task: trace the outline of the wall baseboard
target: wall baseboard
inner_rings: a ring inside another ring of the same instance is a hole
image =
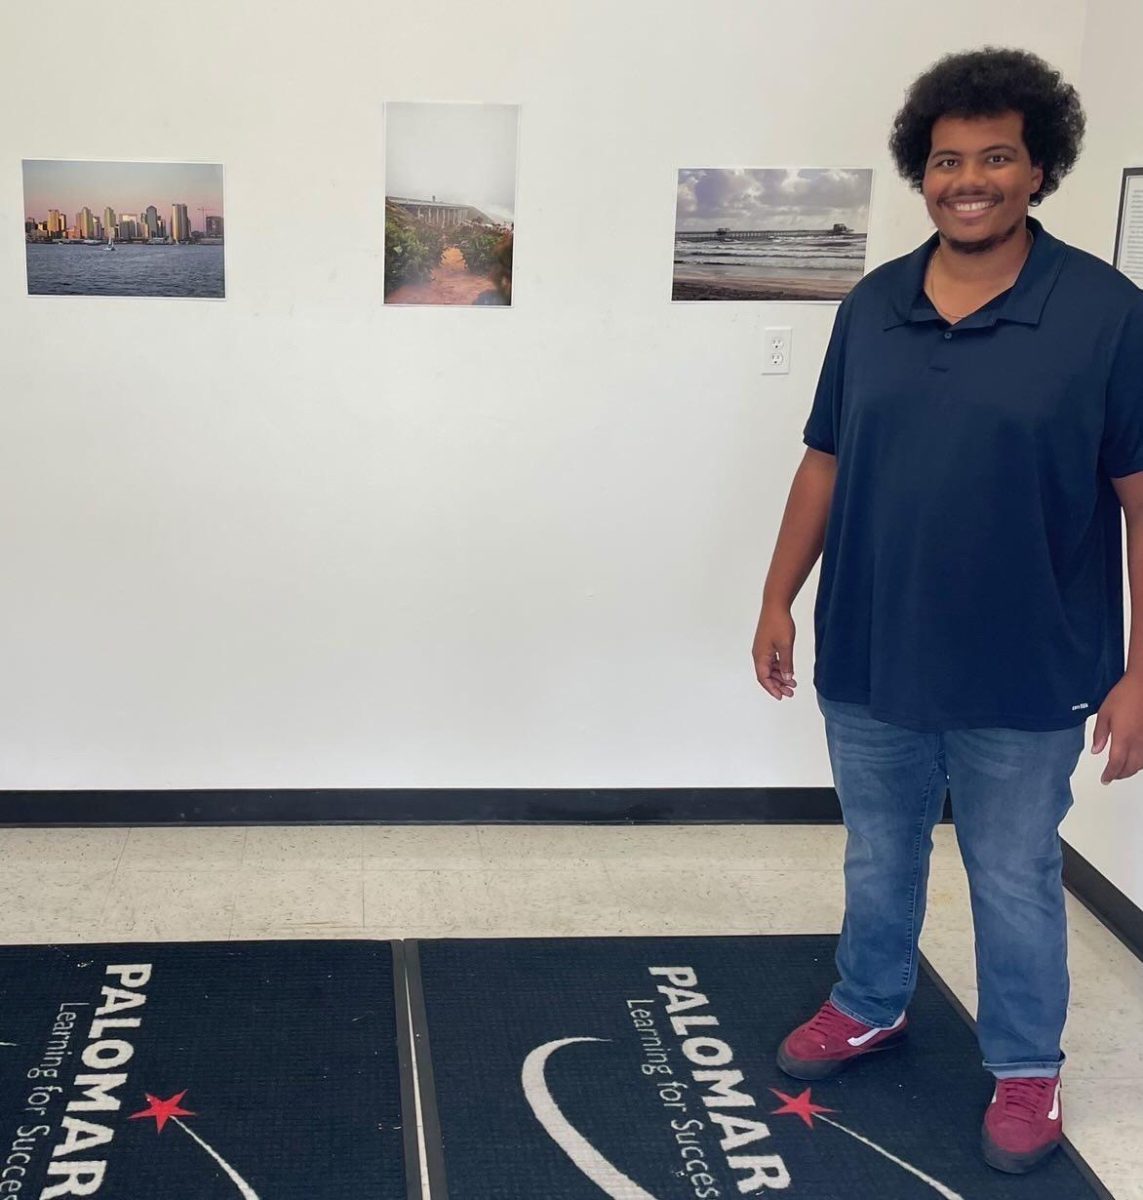
[[[816,823],[840,821],[840,811],[834,788],[437,789],[296,789],[109,791],[0,791],[0,825],[123,825],[390,824],[597,823],[620,824],[740,823]]]
[[[1064,840],[1063,845],[1063,879],[1066,887],[1099,921],[1139,958],[1143,960],[1143,910],[1111,882],[1077,851]]]
[[[182,826],[286,824],[398,824],[601,823],[610,824],[765,823],[798,824],[841,823],[841,812],[834,788],[446,789],[217,789],[145,791],[0,791],[0,827]],[[1063,875],[1066,888],[1136,956],[1143,960],[1143,911],[1065,841]],[[951,800],[947,794],[942,822],[952,821]]]

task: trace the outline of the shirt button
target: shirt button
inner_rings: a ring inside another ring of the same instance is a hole
[[[946,331],[944,334],[944,340],[951,340],[952,336],[953,336],[951,331]]]

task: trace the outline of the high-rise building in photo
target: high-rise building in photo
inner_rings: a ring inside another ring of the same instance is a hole
[[[209,215],[205,217],[205,232],[206,236],[214,238],[222,238],[224,221],[222,216],[215,216]]]
[[[77,227],[79,228],[81,237],[87,239],[92,239],[96,237],[95,228],[95,218],[90,208],[85,206],[77,216]]]
[[[153,239],[161,236],[159,231],[160,227],[160,222],[157,210],[153,204],[147,208],[142,218],[148,239]]]
[[[177,242],[186,242],[190,240],[190,226],[187,205],[177,203],[172,205],[171,228],[171,238]]]
[[[66,231],[66,222],[59,210],[49,209],[48,226],[48,231],[50,236],[54,236],[62,234]]]
[[[106,235],[109,237],[114,234],[117,219],[114,210],[109,206],[104,209],[103,219]]]

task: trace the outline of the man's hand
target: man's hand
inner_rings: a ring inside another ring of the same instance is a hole
[[[764,604],[759,619],[751,651],[758,683],[774,698],[792,697],[797,684],[793,674],[793,649],[796,633],[796,627],[789,609],[781,606]]]
[[[1101,777],[1101,783],[1108,784],[1113,780],[1130,778],[1143,768],[1143,674],[1125,674],[1118,684],[1111,690],[1098,711],[1093,738],[1092,753],[1097,754],[1103,750],[1110,736],[1112,743],[1107,764]]]

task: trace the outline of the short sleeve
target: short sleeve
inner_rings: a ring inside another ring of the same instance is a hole
[[[810,414],[804,428],[803,441],[809,447],[833,455],[837,455],[837,442],[842,400],[846,333],[849,319],[849,296],[838,309],[820,374]]]
[[[1117,478],[1143,471],[1143,292],[1139,292],[1125,320],[1117,342],[1108,377],[1104,426],[1100,451],[1100,464],[1110,478]]]

